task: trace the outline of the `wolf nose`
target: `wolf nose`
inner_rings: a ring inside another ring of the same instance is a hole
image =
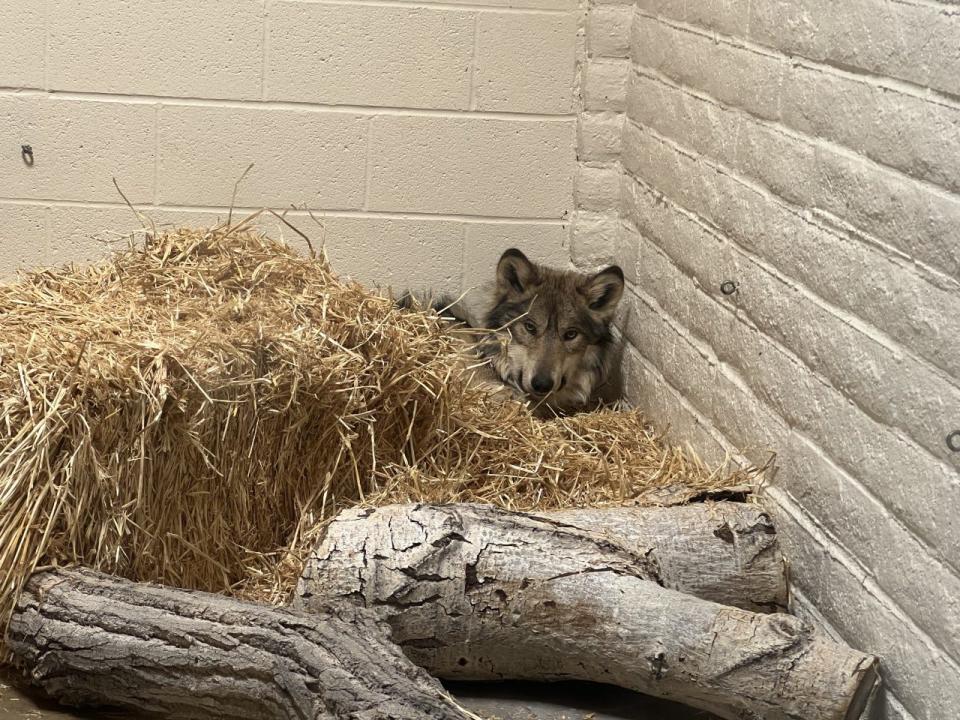
[[[541,374],[536,374],[531,381],[532,390],[536,393],[541,394],[546,394],[553,389],[553,383],[552,379],[549,375]]]

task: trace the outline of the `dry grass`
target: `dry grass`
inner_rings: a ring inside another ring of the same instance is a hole
[[[710,470],[676,448],[667,447],[637,413],[611,411],[549,421],[535,420],[521,404],[497,402],[467,384],[458,361],[463,346],[430,316],[396,311],[391,302],[334,276],[325,261],[302,258],[281,244],[233,227],[203,231],[182,230],[156,236],[96,267],[38,271],[0,288],[0,615],[4,625],[23,580],[39,565],[79,563],[132,578],[282,601],[298,571],[299,553],[330,517],[349,505],[400,500],[484,501],[521,509],[620,503],[652,489],[680,482],[696,489],[743,483],[750,474]]]

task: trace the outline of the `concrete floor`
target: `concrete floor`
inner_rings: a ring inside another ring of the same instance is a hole
[[[481,716],[503,720],[715,720],[710,714],[607,685],[568,682],[551,684],[517,683],[477,684],[447,684],[450,691],[464,706]]]
[[[79,716],[63,712],[57,709],[55,704],[45,700],[38,695],[25,692],[7,676],[0,675],[0,720],[76,720]]]
[[[609,686],[574,683],[548,684],[516,683],[476,684],[460,683],[447,686],[464,706],[481,716],[501,720],[713,720],[711,715]],[[65,712],[35,693],[25,692],[8,678],[0,677],[0,720],[104,720],[108,718],[132,720],[127,716],[111,713],[97,712],[80,715]]]

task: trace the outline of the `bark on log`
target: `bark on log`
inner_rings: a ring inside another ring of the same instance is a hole
[[[412,664],[388,638],[387,629],[368,612],[352,606],[318,610],[310,615],[210,595],[130,582],[83,569],[37,573],[30,581],[18,605],[8,632],[9,646],[35,682],[59,701],[72,706],[110,706],[177,718],[221,718],[397,720],[461,719],[473,716],[457,707],[434,678]]]
[[[542,514],[586,530],[599,533],[641,555],[653,548],[659,563],[661,580],[664,586],[719,603],[757,612],[774,612],[786,609],[788,597],[786,569],[771,518],[757,506],[730,502],[716,502],[673,507],[629,507],[563,510]]]
[[[876,679],[874,658],[838,645],[795,617],[781,614],[762,615],[706,601],[663,587],[655,551],[635,553],[612,541],[555,520],[477,506],[406,506],[344,512],[330,527],[327,536],[311,556],[299,585],[297,605],[308,610],[340,598],[375,609],[393,628],[393,637],[415,662],[437,676],[453,679],[589,680],[609,683],[705,709],[730,720],[852,720],[859,717]]]

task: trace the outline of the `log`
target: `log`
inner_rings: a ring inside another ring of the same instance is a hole
[[[400,720],[476,717],[458,708],[431,676],[412,664],[388,638],[387,629],[368,612],[353,606],[316,609],[309,615],[206,594],[140,584],[84,570],[59,570],[34,574],[19,602],[8,632],[9,647],[34,682],[59,701],[70,706],[108,706],[174,718],[205,719],[220,718]]]
[[[665,587],[685,592],[707,600],[757,612],[776,612],[786,609],[788,598],[787,574],[772,520],[759,506],[732,502],[709,502],[673,507],[625,507],[550,511],[542,515],[600,534],[638,554],[653,548],[659,563],[661,581]]]
[[[663,587],[656,551],[634,552],[606,538],[555,520],[481,506],[405,506],[347,511],[331,524],[326,537],[311,555],[298,587],[296,605],[309,611],[333,600],[348,600],[377,611],[393,628],[393,636],[414,662],[441,678],[469,680],[517,679],[598,681],[689,704],[731,720],[852,720],[860,716],[876,680],[876,659],[835,643],[803,621],[785,614],[757,614],[707,601]]]

